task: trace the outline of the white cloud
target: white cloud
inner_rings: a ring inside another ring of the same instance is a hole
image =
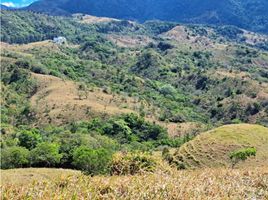
[[[11,2],[4,2],[0,4],[2,4],[2,5],[10,7],[15,7],[15,4]]]

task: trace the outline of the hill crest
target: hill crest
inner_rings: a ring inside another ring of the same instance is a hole
[[[230,153],[237,150],[250,147],[254,147],[257,149],[257,153],[256,158],[249,159],[243,163],[240,163],[239,167],[244,166],[259,166],[268,164],[268,128],[259,125],[245,124],[236,124],[232,125],[226,125],[206,132],[199,135],[191,141],[184,144],[175,154],[176,161],[177,160],[187,168],[219,167],[226,166],[230,166],[231,162],[229,158]]]

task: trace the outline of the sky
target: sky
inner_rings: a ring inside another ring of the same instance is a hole
[[[35,1],[37,0],[1,0],[1,4],[5,5],[9,7],[21,7],[26,6]]]

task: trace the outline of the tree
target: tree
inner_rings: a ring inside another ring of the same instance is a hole
[[[122,119],[118,119],[120,120],[110,121],[104,128],[104,132],[105,134],[110,135],[114,137],[119,141],[122,143],[127,143],[134,140],[134,138],[132,138],[132,132],[130,128],[126,122]]]
[[[91,149],[85,146],[81,146],[74,151],[73,156],[73,165],[77,168],[83,171],[87,174],[91,175],[102,174],[108,171],[108,165],[111,159],[111,155],[110,154],[107,150],[103,148],[95,149]]]
[[[242,149],[232,152],[229,156],[230,160],[231,158],[232,164],[232,168],[236,167],[234,166],[240,162],[238,161],[244,161],[248,159],[248,158],[252,156],[256,156],[256,148],[252,147],[250,148]]]
[[[62,154],[59,153],[59,145],[54,143],[43,142],[43,143],[38,144],[36,148],[33,149],[30,153],[31,166],[32,165],[38,167],[53,167],[60,163],[61,157],[62,159]]]
[[[1,155],[1,168],[6,169],[17,168],[21,168],[27,166],[29,163],[29,152],[26,148],[22,147],[14,146],[13,147],[9,147],[2,150]]]
[[[60,146],[59,150],[62,155],[61,164],[62,167],[66,167],[68,168],[72,167],[72,160],[73,162],[72,155],[73,151],[81,145],[83,141],[81,140],[83,140],[80,134],[64,133],[63,134],[59,134],[58,139]]]
[[[21,133],[20,132],[18,137],[19,141],[19,145],[26,148],[30,150],[36,147],[38,143],[40,143],[42,142],[42,138],[40,133],[35,129],[31,129],[33,130],[23,130]]]
[[[82,83],[81,82],[78,86],[78,95],[80,100],[84,99],[83,98],[84,96],[86,100],[88,97],[88,88],[86,84]]]

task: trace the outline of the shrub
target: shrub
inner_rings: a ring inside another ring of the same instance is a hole
[[[114,155],[112,160],[111,167],[111,174],[114,175],[133,175],[138,173],[147,172],[151,172],[155,171],[157,164],[157,162],[155,158],[147,153],[135,152],[137,153],[125,153],[127,154],[122,153],[118,153]]]
[[[102,174],[108,172],[108,167],[111,157],[111,156],[109,152],[103,148],[95,149],[91,149],[87,147],[83,146],[81,146],[74,151],[73,156],[73,164],[76,168],[81,170],[87,174],[91,175]]]
[[[170,152],[168,148],[166,147],[165,147],[162,152],[162,158],[170,164],[172,163],[173,159],[173,157]]]
[[[36,148],[33,149],[30,153],[31,165],[38,167],[53,167],[60,163],[61,157],[62,159],[62,154],[59,153],[59,145],[54,143],[43,142],[43,143],[38,144]]]
[[[29,152],[26,148],[22,147],[12,146],[14,147],[9,147],[2,150],[1,155],[1,168],[6,169],[17,168],[21,168],[27,166],[29,163]]]
[[[132,134],[131,130],[128,125],[124,120],[120,119],[119,120],[111,121],[104,127],[104,133],[111,136],[115,137],[119,142],[123,143],[127,143],[134,140],[131,136],[132,136]]]
[[[235,151],[230,154],[229,157],[231,159],[232,163],[232,167],[233,169],[235,165],[238,164],[239,161],[244,161],[248,159],[248,158],[252,156],[256,156],[256,148],[252,147],[250,148],[248,148]]]
[[[40,134],[37,130],[33,129],[34,130],[23,130],[21,133],[20,132],[18,137],[19,141],[19,145],[26,148],[30,150],[36,147],[38,143],[40,143],[42,140],[42,138]]]
[[[165,96],[169,96],[167,95],[174,96],[176,94],[176,90],[172,85],[168,84],[164,85],[164,86],[160,88],[160,93],[164,95]]]

